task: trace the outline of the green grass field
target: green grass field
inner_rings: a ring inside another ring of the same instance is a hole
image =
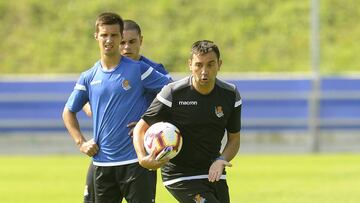
[[[331,154],[311,155],[307,154],[295,155],[250,155],[240,155],[232,162],[234,166],[228,169],[228,181],[232,203],[250,203],[358,203],[360,198],[360,154]],[[82,197],[86,172],[90,159],[80,156],[0,156],[0,203],[75,203],[82,202]],[[157,199],[157,203],[168,203],[175,202],[159,181]]]

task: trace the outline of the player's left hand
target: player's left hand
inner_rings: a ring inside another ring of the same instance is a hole
[[[226,166],[231,167],[232,165],[232,164],[225,160],[219,159],[217,160],[215,160],[210,167],[209,172],[208,178],[209,182],[212,182],[219,181],[223,171]]]
[[[132,122],[128,124],[127,127],[131,129],[130,130],[128,134],[132,139],[133,135],[133,132],[134,128],[137,123],[138,122]]]

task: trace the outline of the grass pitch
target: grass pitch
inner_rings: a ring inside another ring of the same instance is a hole
[[[301,155],[239,155],[232,161],[233,167],[227,169],[228,173],[227,178],[230,189],[231,201],[235,203],[239,202],[252,203],[317,203],[321,202],[332,203],[359,203],[360,195],[360,154],[323,154],[317,155],[303,154]],[[82,198],[87,168],[90,160],[84,156],[72,156],[0,156],[0,202],[9,203],[75,203],[82,202]],[[176,202],[163,186],[159,179],[157,194],[157,203],[169,203]]]

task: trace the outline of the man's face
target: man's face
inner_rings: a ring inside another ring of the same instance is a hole
[[[197,84],[193,84],[200,87],[207,88],[207,87],[212,88],[221,65],[222,61],[217,59],[215,52],[212,51],[201,55],[193,55],[193,57],[189,62],[189,67],[191,71],[193,77],[193,81]]]
[[[122,39],[120,28],[118,24],[113,24],[115,25],[100,25],[99,27],[99,31],[95,34],[95,38],[98,42],[101,54],[107,56],[114,56],[119,55],[119,50],[118,48]]]
[[[123,37],[120,46],[120,54],[131,58],[135,60],[139,60],[140,58],[140,49],[142,42],[142,38],[136,30],[124,30],[123,33]]]

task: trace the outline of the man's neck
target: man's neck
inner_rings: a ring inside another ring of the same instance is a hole
[[[121,55],[116,55],[118,56],[108,57],[110,56],[105,56],[101,57],[101,64],[103,69],[107,70],[111,70],[115,68],[119,63],[121,58]]]
[[[136,58],[135,60],[138,61],[141,59],[141,55],[139,54]]]

